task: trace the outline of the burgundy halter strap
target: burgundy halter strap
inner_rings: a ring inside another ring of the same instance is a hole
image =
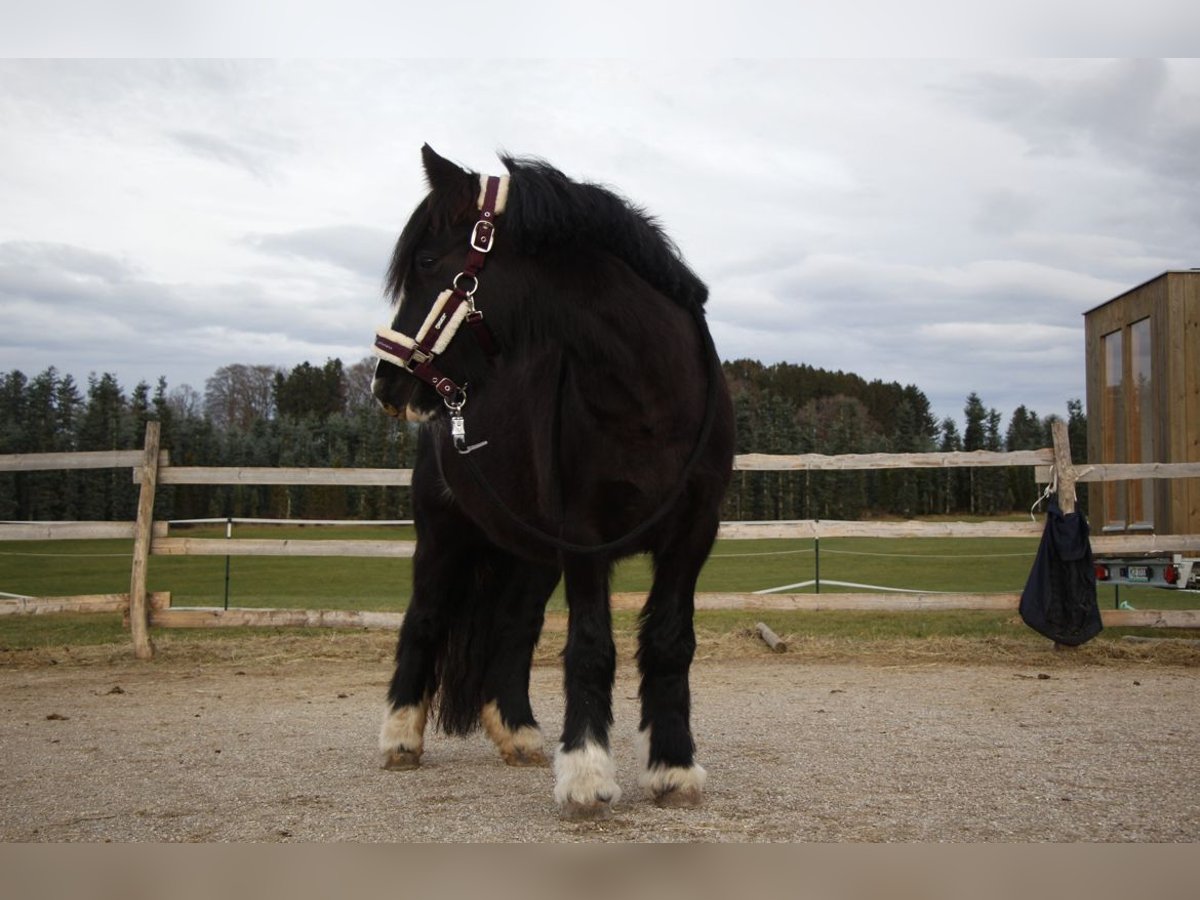
[[[469,248],[463,270],[455,276],[445,298],[439,297],[440,310],[415,337],[410,337],[383,329],[389,334],[377,333],[374,346],[381,354],[397,359],[408,372],[433,388],[447,402],[466,395],[463,388],[437,368],[435,360],[453,338],[459,326],[466,321],[484,353],[490,358],[498,355],[498,345],[481,312],[475,308],[473,298],[479,284],[478,275],[494,245],[496,209],[501,180],[498,176],[488,176],[485,183],[479,220],[474,225],[469,240]],[[468,307],[464,318],[456,314],[464,304]],[[395,340],[388,334],[403,338],[404,342]],[[439,340],[444,345],[438,350]]]

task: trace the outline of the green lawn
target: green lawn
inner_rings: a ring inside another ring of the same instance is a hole
[[[895,539],[843,538],[820,542],[820,572],[823,593],[869,590],[832,585],[833,581],[926,591],[975,592],[1020,592],[1037,548],[1037,539]],[[231,557],[229,561],[229,606],[401,610],[407,603],[411,586],[411,560],[322,557]],[[131,541],[106,541],[0,542],[0,592],[38,596],[128,592]],[[817,560],[812,540],[719,541],[700,578],[700,591],[747,592],[779,588],[813,580]],[[224,557],[162,557],[151,557],[148,582],[150,590],[171,592],[175,606],[221,606],[226,599],[226,561]],[[234,538],[338,539],[413,539],[412,527],[313,528],[309,527],[238,526]],[[1149,588],[1122,587],[1119,598],[1139,608],[1194,608],[1200,606],[1200,595]],[[623,561],[614,571],[614,591],[647,591],[653,572],[646,557]],[[195,537],[224,537],[223,526],[175,532]],[[1100,586],[1101,607],[1116,606],[1113,586]],[[811,584],[787,592],[813,593]]]

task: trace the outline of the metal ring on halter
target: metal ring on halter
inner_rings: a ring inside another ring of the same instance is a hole
[[[453,397],[449,397],[443,398],[444,404],[451,412],[456,413],[461,412],[467,401],[467,396],[464,389],[459,389]]]
[[[452,279],[452,285],[455,290],[459,291],[469,298],[473,297],[478,288],[478,276],[464,272],[460,272]],[[469,291],[460,287],[458,281],[464,277],[468,277],[473,281],[473,285]]]

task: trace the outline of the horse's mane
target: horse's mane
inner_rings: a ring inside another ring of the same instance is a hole
[[[385,293],[393,302],[399,300],[407,274],[412,265],[418,242],[422,236],[434,222],[430,200],[431,195],[427,195],[419,204],[403,229],[396,243],[385,279]]]
[[[600,247],[617,257],[654,288],[685,308],[702,308],[708,296],[707,287],[685,263],[677,247],[652,216],[608,189],[592,183],[576,182],[542,160],[505,156],[501,158],[511,177],[505,212],[498,225],[504,240],[526,255],[572,247]],[[387,293],[395,300],[400,292],[421,235],[429,228],[440,229],[449,225],[462,208],[458,202],[464,198],[450,198],[449,202],[435,202],[433,193],[420,203],[398,239],[385,282]]]
[[[654,218],[610,190],[592,183],[576,182],[540,159],[501,157],[511,176],[507,207],[501,226],[506,240],[512,240],[521,252],[533,254],[546,249],[575,245],[600,246],[617,256],[652,286],[684,307],[703,307],[708,295],[707,287],[682,259],[681,253]]]

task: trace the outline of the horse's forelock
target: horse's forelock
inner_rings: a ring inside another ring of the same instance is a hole
[[[385,281],[386,296],[395,305],[403,290],[404,280],[411,267],[416,250],[425,234],[430,231],[439,232],[475,221],[474,206],[478,175],[464,172],[460,183],[447,185],[441,184],[423,198],[403,228],[395,246]]]
[[[394,248],[385,281],[385,292],[389,301],[396,305],[402,295],[405,277],[410,269],[418,240],[429,229],[432,219],[430,208],[430,197],[426,196],[418,205],[403,228]]]

